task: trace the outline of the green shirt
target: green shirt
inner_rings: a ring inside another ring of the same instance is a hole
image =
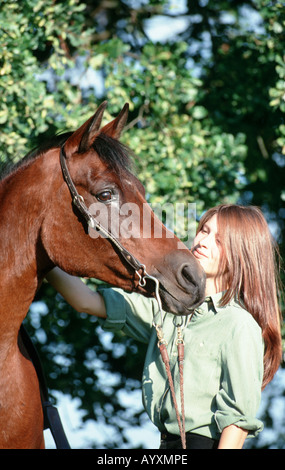
[[[185,345],[184,376],[185,420],[185,429],[217,440],[224,428],[232,424],[247,430],[252,437],[262,430],[264,424],[255,417],[260,404],[263,370],[263,356],[264,350],[261,329],[251,315],[234,300],[224,307],[218,306],[222,293],[206,298],[203,304],[195,310],[192,317],[176,317],[169,313],[163,313],[163,330],[167,345],[177,401],[180,405],[179,372],[176,347],[177,331],[174,322],[183,318],[183,334]],[[148,344],[142,380],[143,404],[150,418],[160,431],[180,435],[164,364],[161,359],[157,343],[156,329],[151,325],[158,310],[156,299],[149,299],[135,293],[129,294],[119,289],[99,289],[106,303],[107,317],[102,324],[104,329],[111,331],[120,330],[138,340]],[[160,318],[156,318],[156,322],[160,324]]]

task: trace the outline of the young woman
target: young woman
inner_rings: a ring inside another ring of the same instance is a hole
[[[187,317],[176,317],[168,313],[163,313],[163,331],[167,347],[176,396],[180,398],[179,379],[179,369],[177,357],[177,324],[181,323],[184,345],[184,380],[185,424],[187,448],[232,449],[242,449],[246,436],[255,436],[264,427],[256,417],[262,390],[271,380],[279,366],[282,354],[280,326],[281,319],[278,301],[278,277],[275,261],[275,248],[266,222],[259,208],[234,205],[222,205],[209,210],[201,219],[193,245],[192,251],[206,272],[206,298],[202,305]],[[150,418],[161,432],[161,449],[181,448],[178,425],[165,369],[157,345],[157,335],[152,323],[157,311],[156,299],[149,299],[137,294],[128,294],[119,289],[103,289],[99,292],[93,292],[81,281],[56,268],[46,277],[76,310],[83,311],[101,318],[101,323],[106,330],[120,330],[140,341],[148,343],[142,382],[144,406]]]

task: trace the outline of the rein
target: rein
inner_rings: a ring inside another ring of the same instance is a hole
[[[146,278],[155,282],[155,295],[161,319],[161,325],[156,324],[153,320],[153,326],[155,327],[158,339],[158,346],[163,361],[165,365],[167,375],[170,387],[172,398],[175,408],[182,444],[182,448],[186,449],[185,423],[184,402],[183,379],[184,345],[182,336],[181,325],[177,325],[177,339],[176,343],[178,350],[178,356],[180,380],[181,410],[182,418],[182,423],[180,417],[177,402],[175,394],[173,381],[170,369],[170,364],[167,349],[167,343],[164,338],[162,329],[163,315],[161,300],[159,292],[159,281],[154,277],[147,273],[145,265],[141,263],[121,244],[117,238],[112,235],[91,213],[86,206],[83,198],[78,192],[71,178],[66,162],[66,157],[63,145],[60,150],[60,163],[64,179],[68,187],[72,197],[73,203],[81,213],[90,228],[100,231],[106,237],[117,247],[120,253],[126,261],[135,271],[139,278],[139,285],[143,288],[146,284]]]

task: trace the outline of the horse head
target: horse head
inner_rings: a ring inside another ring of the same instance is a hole
[[[63,152],[71,182],[85,207],[99,219],[102,226],[112,237],[105,236],[87,224],[71,195],[70,190],[59,171],[53,181],[53,191],[48,203],[49,207],[46,213],[41,229],[41,241],[45,251],[53,264],[73,275],[96,278],[129,291],[136,291],[147,296],[153,295],[154,290],[153,282],[149,281],[142,286],[136,271],[122,254],[121,246],[144,265],[147,273],[159,281],[161,298],[164,309],[175,314],[186,314],[203,300],[205,283],[205,275],[199,263],[191,253],[174,234],[170,233],[156,216],[147,203],[143,186],[130,170],[129,151],[119,140],[128,117],[128,104],[125,105],[117,117],[103,127],[100,127],[107,102],[103,102],[93,116],[67,138],[61,149],[49,150],[55,155],[58,163],[59,153]]]

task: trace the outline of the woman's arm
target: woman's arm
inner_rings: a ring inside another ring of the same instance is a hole
[[[242,449],[243,445],[248,433],[249,432],[245,430],[234,425],[230,425],[223,429],[219,443],[218,448],[219,449]]]
[[[106,318],[106,310],[104,301],[101,295],[97,292],[93,291],[78,278],[70,275],[61,270],[61,269],[57,267],[50,271],[46,277],[48,281],[65,299],[74,309],[80,312],[84,312],[102,318]]]

